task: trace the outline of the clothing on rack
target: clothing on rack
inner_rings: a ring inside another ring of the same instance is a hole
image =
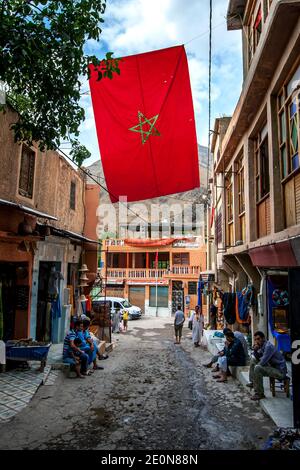
[[[234,293],[224,293],[222,299],[223,307],[223,311],[226,322],[231,325],[235,323],[236,319],[236,294]]]
[[[237,292],[236,297],[236,321],[241,324],[245,324],[244,323],[248,324],[249,322],[249,310],[250,306],[247,297],[241,292]]]

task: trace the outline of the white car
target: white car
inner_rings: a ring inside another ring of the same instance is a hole
[[[104,303],[105,300],[110,303],[110,308],[111,314],[112,314],[119,310],[121,314],[122,317],[123,315],[124,310],[127,310],[129,314],[129,320],[138,319],[142,316],[142,311],[140,307],[131,305],[129,301],[127,299],[118,297],[106,297],[106,299],[103,295],[103,297],[99,297],[95,299],[93,299],[92,304],[94,306]]]

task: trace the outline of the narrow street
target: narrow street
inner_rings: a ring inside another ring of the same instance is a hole
[[[129,331],[125,334],[113,335],[116,346],[108,360],[100,362],[105,368],[82,380],[66,378],[61,371],[53,386],[41,386],[29,405],[9,422],[0,426],[0,448],[5,449],[84,449],[109,450],[138,449],[157,450],[240,449],[261,449],[274,425],[263,413],[258,404],[249,401],[249,395],[237,381],[230,378],[227,384],[215,383],[210,370],[201,366],[211,357],[205,350],[193,348],[190,332],[185,325],[182,346],[173,344],[173,325],[170,319],[143,318],[129,323]]]

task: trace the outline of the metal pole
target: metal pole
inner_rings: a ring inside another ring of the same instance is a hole
[[[156,266],[156,317],[158,317],[158,271]]]
[[[300,283],[300,268],[289,269],[289,318],[291,339],[292,359],[292,373],[293,395],[293,424],[295,428],[300,428],[300,362],[299,360],[300,356],[299,352],[300,340],[300,317],[299,313],[300,293],[299,287]]]
[[[108,245],[106,245],[106,249],[105,266],[105,280],[104,295],[104,299],[105,311],[106,309],[106,305],[107,287],[107,274],[108,256]],[[110,344],[112,340],[111,323],[111,314],[109,310],[109,334]],[[103,330],[103,335],[101,336],[104,336],[104,327]],[[103,340],[103,337],[102,338]]]

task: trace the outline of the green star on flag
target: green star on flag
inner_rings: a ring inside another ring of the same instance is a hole
[[[145,144],[148,140],[151,135],[159,136],[161,135],[160,133],[155,126],[157,120],[159,116],[159,114],[149,119],[147,119],[144,115],[144,114],[139,111],[138,112],[139,124],[129,129],[130,131],[140,133],[141,135],[142,140],[142,144]]]

